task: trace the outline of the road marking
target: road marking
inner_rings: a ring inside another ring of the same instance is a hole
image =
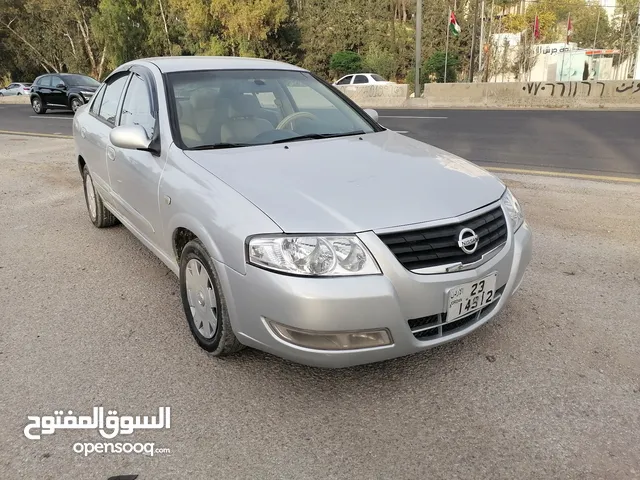
[[[496,167],[482,167],[489,171],[496,172],[520,174],[540,175],[544,176],[561,177],[600,181],[611,181],[627,183],[640,183],[640,179],[623,177],[606,176],[586,174],[570,173],[547,171],[523,169]]]
[[[410,119],[448,119],[448,117],[438,116],[391,116],[379,115],[379,118],[383,118]]]
[[[0,134],[21,135],[25,136],[46,137],[58,138],[69,139],[73,139],[73,136],[54,134],[38,133],[28,132],[14,131],[0,130]]]
[[[47,119],[56,119],[73,120],[74,117],[67,117],[49,116],[31,116],[28,118]]]

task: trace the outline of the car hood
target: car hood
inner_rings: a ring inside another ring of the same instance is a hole
[[[188,157],[233,188],[263,211],[286,232],[312,232],[335,233],[358,232],[418,223],[457,216],[494,202],[503,194],[505,187],[497,178],[480,168],[445,151],[388,130],[367,135],[220,150],[185,151]]]

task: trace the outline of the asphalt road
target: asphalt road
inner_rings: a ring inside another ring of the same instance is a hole
[[[521,202],[534,232],[534,257],[521,288],[497,318],[462,340],[417,355],[379,364],[342,370],[322,370],[302,367],[250,349],[225,360],[209,358],[193,341],[182,312],[177,278],[122,226],[99,230],[89,222],[71,140],[0,136],[0,478],[25,480],[106,479],[112,475],[139,474],[138,480],[255,479],[446,479],[640,479],[640,321],[640,223],[640,185],[518,175],[502,175]],[[95,405],[127,415],[153,415],[160,406],[171,406],[171,429],[143,430],[106,441],[94,431],[64,430],[31,441],[22,434],[30,415],[51,415],[60,408],[87,415]],[[83,454],[73,452],[75,442],[150,442],[171,452],[148,457],[135,454]]]
[[[600,111],[573,111],[463,110],[405,110],[379,110],[381,124],[391,129],[404,132],[409,136],[435,145],[485,167],[526,169],[639,178],[640,174],[640,156],[637,145],[637,122],[640,112]],[[52,135],[71,135],[72,113],[53,111],[41,116],[36,116],[28,105],[0,105],[0,131],[14,131]]]

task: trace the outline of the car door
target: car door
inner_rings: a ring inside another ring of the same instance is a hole
[[[153,243],[160,243],[161,222],[158,199],[158,186],[166,159],[165,155],[138,150],[113,147],[114,151],[113,157],[108,156],[109,174],[114,195],[135,227]],[[143,127],[150,141],[158,133],[157,97],[149,82],[150,78],[142,71],[132,73],[125,92],[119,117],[119,126],[139,125]]]
[[[57,76],[50,76],[50,91],[46,103],[49,105],[63,106],[67,106],[67,87],[64,81],[61,77]]]
[[[109,173],[108,162],[113,161],[107,157],[113,158],[116,152],[111,144],[109,137],[111,130],[116,126],[116,116],[124,88],[129,78],[129,71],[112,76],[100,87],[86,113],[82,115],[81,122],[79,126],[85,160],[91,172],[94,184],[105,201],[119,210],[119,205],[114,199]]]
[[[52,75],[47,75],[42,77],[38,83],[38,86],[36,91],[45,105],[48,104],[52,94],[51,87]]]

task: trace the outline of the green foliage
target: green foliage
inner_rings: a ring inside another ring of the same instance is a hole
[[[445,66],[446,64],[447,79],[446,77],[447,82],[457,82],[457,72],[456,67],[458,66],[459,62],[457,55],[453,54],[446,55],[445,52],[438,51],[433,53],[423,65],[421,79],[425,83],[435,82],[440,83],[444,82]]]
[[[380,75],[386,79],[393,80],[396,78],[398,67],[397,61],[392,53],[373,42],[369,47],[365,55],[363,63],[363,69]]]
[[[331,57],[329,65],[330,70],[336,73],[337,76],[342,76],[346,74],[359,72],[362,68],[362,59],[358,53],[350,51],[335,52]]]

